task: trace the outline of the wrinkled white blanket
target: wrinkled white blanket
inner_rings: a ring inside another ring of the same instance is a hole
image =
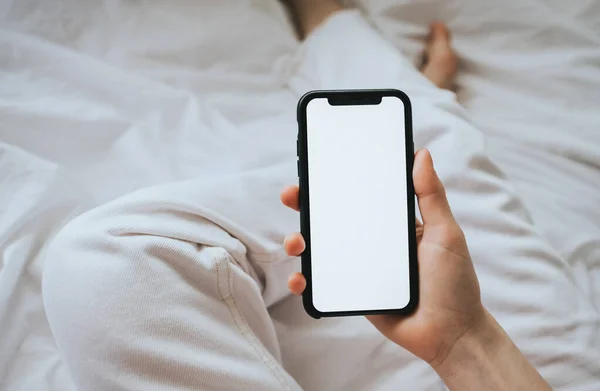
[[[600,77],[593,65],[599,59],[593,28],[598,3],[580,1],[581,26],[558,18],[543,1],[529,2],[535,10],[547,10],[528,31],[509,7],[492,9],[492,2],[454,1],[455,8],[435,9],[435,3],[376,1],[365,10],[393,44],[413,54],[404,37],[422,34],[429,12],[441,19],[452,19],[457,45],[466,61],[460,96],[468,109],[464,111],[449,93],[436,90],[398,55],[373,56],[349,35],[342,41],[333,26],[299,48],[284,14],[276,1],[244,1],[207,5],[183,1],[136,3],[116,1],[41,0],[29,3],[7,2],[1,6],[0,57],[0,263],[0,384],[5,390],[68,389],[73,386],[45,319],[40,289],[45,245],[71,217],[137,189],[187,180],[197,181],[199,194],[178,195],[201,208],[200,214],[216,223],[215,236],[197,239],[206,244],[228,247],[218,239],[227,231],[267,277],[263,298],[271,306],[288,370],[311,390],[324,377],[345,374],[347,363],[338,362],[323,373],[318,370],[326,359],[305,348],[309,334],[294,325],[304,320],[295,300],[285,297],[285,276],[298,262],[284,259],[280,245],[283,235],[297,227],[297,218],[278,204],[277,195],[282,185],[295,181],[295,101],[307,89],[341,87],[393,87],[403,89],[414,99],[416,146],[431,149],[457,215],[466,232],[481,280],[486,304],[556,389],[597,390],[599,373],[598,298],[599,249],[598,219],[598,134],[592,131],[599,118],[592,110]],[[310,337],[330,341],[332,333],[352,336],[360,330],[369,333],[360,320],[322,321],[312,328]],[[439,385],[435,378],[409,367],[402,373],[405,384]],[[509,175],[511,184],[486,156],[491,155]],[[151,198],[169,193],[148,191],[141,198]],[[394,53],[383,48],[372,53]]]

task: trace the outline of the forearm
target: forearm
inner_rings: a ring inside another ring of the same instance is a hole
[[[488,313],[486,322],[472,330],[457,342],[443,362],[439,365],[435,369],[450,390],[460,390],[515,391],[519,390],[536,391],[546,391],[551,389],[547,383],[528,361],[493,317]]]

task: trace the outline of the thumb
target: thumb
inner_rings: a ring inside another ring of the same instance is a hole
[[[413,182],[423,223],[425,226],[443,225],[451,223],[455,223],[446,195],[444,187],[433,167],[433,161],[430,153],[426,148],[418,151],[415,155],[413,170]]]

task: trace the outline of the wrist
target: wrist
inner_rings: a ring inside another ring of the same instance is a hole
[[[551,391],[551,388],[511,340],[502,328],[486,310],[485,315],[481,322],[479,322],[453,345],[445,359],[434,368],[450,390],[506,390]]]
[[[511,343],[509,338],[504,331],[491,314],[484,310],[484,314],[482,320],[456,341],[444,359],[440,363],[433,367],[441,378],[448,384],[447,380],[457,377],[469,370],[482,365],[482,363],[493,361],[493,358],[499,355],[506,345]]]

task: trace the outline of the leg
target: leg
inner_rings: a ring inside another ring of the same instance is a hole
[[[300,386],[281,368],[278,340],[261,294],[261,287],[250,266],[238,257],[234,260],[225,248],[201,246],[203,234],[214,238],[219,229],[193,212],[193,205],[197,204],[196,194],[190,197],[190,205],[164,201],[175,199],[171,194],[155,188],[128,196],[87,213],[70,223],[54,240],[47,254],[43,285],[44,300],[51,328],[78,388],[84,390],[297,390]],[[178,194],[186,193],[186,187],[164,186]],[[222,244],[232,239],[224,232]]]
[[[295,21],[297,30],[301,38],[304,38],[310,34],[328,18],[335,13],[344,9],[342,5],[336,0],[284,0],[290,9]]]
[[[443,23],[437,22],[431,25],[429,40],[427,47],[424,54],[424,61],[421,70],[426,78],[440,88],[447,89],[452,89],[457,71],[458,67],[458,58],[451,45],[451,36],[447,27]],[[330,17],[336,13],[345,9],[337,0],[285,0],[293,14],[300,37],[307,37],[312,33]]]

